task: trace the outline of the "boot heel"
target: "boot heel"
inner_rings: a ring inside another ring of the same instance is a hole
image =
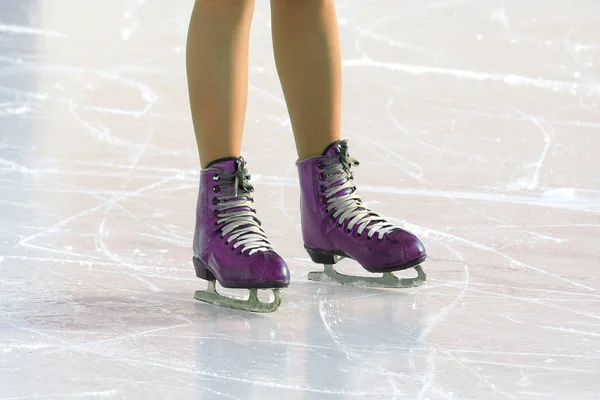
[[[215,281],[216,279],[215,275],[211,272],[203,262],[193,257],[193,264],[196,272],[196,276],[201,279],[209,281]]]
[[[329,265],[335,264],[339,261],[345,257],[324,250],[314,249],[304,245],[305,248],[311,259],[314,263],[323,264],[331,264]]]

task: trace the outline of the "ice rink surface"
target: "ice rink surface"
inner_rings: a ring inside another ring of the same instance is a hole
[[[309,282],[305,275],[315,268],[304,251],[300,235],[299,198],[293,138],[272,58],[268,2],[258,1],[252,33],[249,106],[243,151],[255,184],[257,210],[272,241],[291,267],[293,282],[278,313],[257,315],[200,304],[192,293],[206,284],[193,276],[191,245],[198,177],[198,164],[188,107],[184,61],[185,37],[192,1],[126,0],[0,0],[0,399],[479,399],[600,399],[600,3],[596,0],[543,0],[338,1],[344,60],[344,137],[349,139],[351,155],[362,162],[355,175],[360,194],[369,206],[422,237],[428,251],[428,283],[419,289],[399,291],[340,287]],[[361,273],[357,264],[347,260],[340,265],[347,273]]]

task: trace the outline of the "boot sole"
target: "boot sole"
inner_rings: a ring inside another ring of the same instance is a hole
[[[223,282],[219,281],[220,285],[225,288],[240,289],[275,289],[286,288],[289,286],[289,282],[261,282],[237,283]],[[192,261],[198,278],[208,281],[218,281],[216,275],[208,265],[193,256]]]
[[[319,264],[326,264],[333,265],[345,258],[354,259],[343,251],[331,251],[313,248],[309,247],[305,244],[304,246],[312,261]],[[426,260],[427,254],[415,260],[412,260],[406,263],[398,265],[375,269],[370,269],[360,265],[369,272],[375,273],[394,272],[416,267]]]

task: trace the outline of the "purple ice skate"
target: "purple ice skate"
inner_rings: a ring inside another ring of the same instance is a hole
[[[201,171],[193,249],[194,253],[193,262],[198,277],[208,281],[208,290],[195,292],[195,298],[201,301],[233,308],[257,312],[271,312],[276,310],[282,302],[278,290],[289,285],[290,275],[286,263],[273,249],[264,231],[253,207],[252,190],[244,161],[242,157],[217,160]],[[242,288],[251,289],[248,301],[224,296],[217,293],[215,281],[225,288]],[[257,289],[273,289],[274,301],[270,303],[260,302],[257,297]]]
[[[313,262],[325,265],[324,272],[310,272],[307,279],[318,281],[331,281],[351,285],[373,287],[391,287],[400,288],[420,286],[427,278],[420,265],[426,258],[425,248],[419,239],[412,233],[394,226],[379,215],[366,207],[356,192],[350,167],[359,165],[357,161],[349,156],[346,140],[335,142],[326,148],[322,155],[297,162],[301,189],[301,223],[305,248]],[[333,265],[344,258],[350,258],[355,260],[366,270],[373,273],[383,273],[383,277],[364,277],[343,275],[334,270]],[[391,272],[415,267],[418,277],[400,280]]]

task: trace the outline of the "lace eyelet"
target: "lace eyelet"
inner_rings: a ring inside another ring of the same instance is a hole
[[[320,173],[318,177],[319,180],[321,181],[325,180],[325,175],[324,173]]]
[[[213,181],[219,181],[220,179],[218,175],[214,175],[213,177]]]
[[[213,213],[214,216],[218,216],[219,212],[218,210],[214,210]]]
[[[320,187],[320,192],[323,193],[325,192],[325,188],[322,184]]]
[[[216,186],[218,187],[215,187],[213,188],[213,192],[218,193],[221,191],[220,187]]]
[[[318,166],[319,170],[323,170],[325,168],[325,164],[323,163],[319,163]]]
[[[218,198],[214,198],[212,202],[214,204],[212,205],[217,205],[219,202]]]

